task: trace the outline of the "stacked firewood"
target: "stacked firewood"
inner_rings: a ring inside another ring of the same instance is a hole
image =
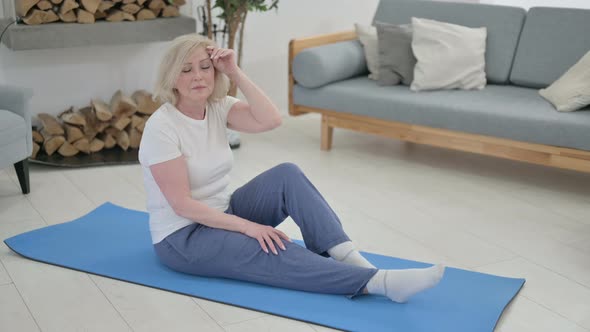
[[[54,22],[77,23],[94,23],[98,20],[105,20],[110,22],[129,21],[136,21],[153,19],[157,17],[172,17],[179,16],[179,7],[185,4],[187,0],[15,0],[17,14],[25,24],[35,25]]]
[[[34,160],[41,151],[48,155],[57,153],[65,157],[73,156],[79,153],[87,154],[113,148],[117,146],[126,151],[130,148],[138,148],[140,143],[142,134],[145,124],[149,117],[161,104],[153,101],[151,94],[143,90],[138,90],[130,97],[118,91],[114,94],[109,104],[94,98],[89,105],[75,111],[72,107],[59,114],[57,118],[47,113],[37,114],[41,126],[40,130],[33,130],[33,152],[31,156]]]

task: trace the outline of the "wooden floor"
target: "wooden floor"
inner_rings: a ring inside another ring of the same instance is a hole
[[[527,283],[502,317],[496,331],[590,331],[590,175],[424,146],[341,130],[335,130],[332,152],[320,152],[320,118],[314,114],[296,118],[286,118],[283,127],[269,133],[242,136],[242,147],[235,151],[235,165],[232,175],[234,189],[265,169],[286,161],[297,163],[323,194],[341,218],[346,230],[361,250],[428,262],[441,262],[451,266],[508,276],[527,278]],[[0,331],[319,331],[329,331],[326,328],[43,264],[24,259],[13,253],[2,243],[0,247]],[[32,165],[31,170],[31,195],[21,196],[14,169],[0,170],[0,239],[41,227],[71,220],[108,201],[134,209],[145,210],[145,196],[140,168],[136,165],[85,169],[57,169]],[[288,220],[280,227],[294,238],[302,238],[293,222]]]

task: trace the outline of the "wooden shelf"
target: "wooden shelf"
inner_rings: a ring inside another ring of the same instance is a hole
[[[14,24],[10,26],[2,38],[2,42],[11,50],[22,50],[45,49],[92,46],[97,45],[117,45],[166,41],[171,40],[180,35],[196,32],[196,21],[193,17],[180,16],[171,18],[158,18],[154,20],[114,22],[101,21],[91,24],[65,23],[54,23],[39,25]],[[0,19],[0,33],[11,21],[7,19]]]

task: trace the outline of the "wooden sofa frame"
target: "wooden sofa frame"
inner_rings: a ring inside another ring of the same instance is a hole
[[[334,128],[341,128],[379,135],[411,142],[464,151],[520,161],[554,167],[590,173],[590,151],[517,141],[501,138],[466,133],[374,118],[331,110],[315,108],[294,104],[293,99],[293,87],[295,83],[292,73],[292,63],[295,56],[304,49],[337,42],[352,40],[357,38],[354,31],[342,32],[295,39],[291,40],[289,44],[289,73],[288,77],[289,101],[289,115],[296,116],[308,113],[321,113],[321,149],[327,151],[331,149]]]

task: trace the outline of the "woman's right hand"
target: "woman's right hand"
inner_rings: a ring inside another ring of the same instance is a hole
[[[278,255],[278,252],[275,246],[275,242],[282,250],[287,250],[282,240],[283,239],[287,241],[292,242],[290,238],[286,234],[279,230],[270,226],[261,225],[254,222],[248,222],[243,233],[249,237],[257,239],[262,249],[268,254],[269,253],[268,246],[275,255]]]

